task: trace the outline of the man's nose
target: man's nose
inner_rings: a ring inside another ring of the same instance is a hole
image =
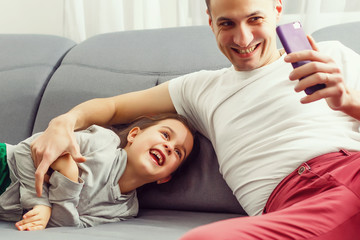
[[[250,27],[245,25],[239,25],[235,30],[233,42],[236,44],[240,47],[248,47],[253,39],[253,35]]]

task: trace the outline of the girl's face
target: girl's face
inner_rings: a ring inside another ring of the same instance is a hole
[[[190,153],[192,149],[194,139],[191,133],[180,121],[173,119],[167,119],[159,122],[155,125],[147,128],[143,130],[136,127],[131,130],[128,135],[128,144],[124,149],[126,150],[128,158],[127,167],[131,169],[134,174],[148,182],[160,181],[161,182],[166,182],[170,176],[179,166],[182,162]]]

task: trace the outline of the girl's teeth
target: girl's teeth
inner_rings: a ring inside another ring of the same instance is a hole
[[[161,155],[156,151],[151,151],[152,154],[155,155],[158,160],[158,164],[161,166],[163,164],[163,160]]]

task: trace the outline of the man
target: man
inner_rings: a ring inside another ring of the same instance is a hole
[[[207,0],[209,23],[220,49],[234,66],[216,71],[203,71],[184,76],[147,90],[104,99],[91,100],[77,106],[69,112],[52,120],[46,132],[33,143],[32,150],[35,164],[41,162],[36,173],[37,189],[41,188],[43,176],[51,162],[64,152],[68,152],[79,161],[85,161],[78,152],[78,146],[74,143],[73,130],[84,128],[93,123],[103,125],[127,122],[141,114],[169,112],[177,112],[186,116],[200,132],[210,139],[215,149],[223,176],[246,212],[251,216],[223,221],[201,227],[189,232],[183,239],[353,239],[354,234],[360,233],[355,226],[360,223],[360,170],[360,154],[351,152],[360,150],[360,139],[359,128],[360,112],[359,93],[353,89],[360,89],[360,74],[357,65],[360,61],[360,56],[338,43],[323,43],[318,46],[309,38],[314,50],[295,53],[286,56],[276,48],[275,28],[282,12],[282,0]],[[320,83],[325,83],[327,87],[307,96],[303,92],[306,88]],[[289,63],[311,59],[312,62],[294,70]]]

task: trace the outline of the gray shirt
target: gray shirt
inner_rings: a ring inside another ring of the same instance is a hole
[[[43,191],[43,196],[40,198],[36,196],[34,175],[35,169],[31,156],[30,147],[30,143],[39,135],[37,134],[16,145],[7,145],[7,155],[10,172],[11,184],[7,189],[0,197],[0,219],[11,221],[17,221],[22,218],[23,211],[31,209],[36,205],[44,205],[52,207],[52,215],[50,220],[48,226],[67,226],[88,227],[103,223],[117,222],[137,215],[138,209],[138,203],[135,191],[122,195],[118,182],[125,169],[126,165],[127,154],[123,149],[119,148],[120,140],[118,136],[112,131],[98,126],[91,126],[86,130],[75,133],[80,149],[81,154],[85,157],[87,161],[83,163],[78,163],[79,171],[79,180],[77,183],[70,180],[55,170],[51,176],[49,185],[44,184]]]

